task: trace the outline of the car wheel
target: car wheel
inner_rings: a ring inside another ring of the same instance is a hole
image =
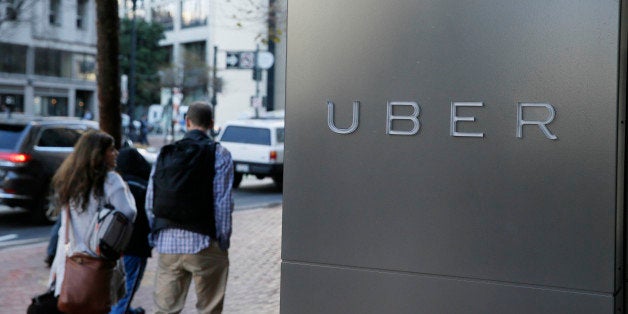
[[[239,186],[243,178],[243,174],[241,173],[236,173],[238,172],[234,173],[233,188],[233,189],[237,189]]]

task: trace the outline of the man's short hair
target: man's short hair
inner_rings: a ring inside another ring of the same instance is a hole
[[[213,114],[211,106],[206,102],[201,101],[197,101],[192,103],[189,107],[186,115],[189,120],[194,125],[205,128],[211,128],[213,123]]]

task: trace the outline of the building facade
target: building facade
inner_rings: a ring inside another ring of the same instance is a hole
[[[96,9],[94,0],[0,0],[0,106],[3,111],[9,108],[14,112],[45,116],[57,115],[70,116],[83,116],[87,110],[97,115],[96,70]],[[264,51],[268,48],[260,39],[267,34],[268,0],[260,0],[239,4],[223,0],[136,0],[136,17],[162,24],[166,31],[161,45],[169,51],[171,62],[176,71],[175,80],[179,86],[190,82],[190,60],[194,59],[205,64],[206,68],[191,69],[203,73],[200,85],[184,90],[183,104],[196,100],[210,100],[214,92],[211,82],[214,60],[220,88],[216,92],[216,124],[246,115],[253,111],[250,99],[255,96],[264,98],[268,92],[266,71],[262,71],[262,80],[254,81],[251,70],[226,69],[226,54],[231,51]],[[283,74],[285,63],[285,35],[281,35],[275,58],[274,110],[285,108]],[[133,0],[119,0],[120,16],[132,17]],[[285,10],[278,15],[285,17]],[[281,21],[277,27],[285,27]]]
[[[0,0],[0,106],[3,111],[10,109],[14,112],[44,116],[83,116],[87,110],[95,113],[96,95],[96,47],[95,0]]]
[[[235,3],[224,0],[136,0],[136,16],[163,25],[165,30],[165,39],[159,44],[169,51],[171,62],[174,68],[176,85],[180,86],[194,83],[195,79],[192,71],[207,71],[206,75],[208,79],[204,85],[193,88],[183,88],[182,106],[198,99],[210,101],[214,93],[211,82],[213,67],[216,66],[216,76],[220,82],[219,87],[216,91],[216,125],[220,126],[224,122],[249,114],[254,111],[251,98],[257,96],[263,98],[267,95],[267,72],[262,70],[262,77],[260,81],[253,80],[252,69],[226,69],[226,56],[228,52],[243,51],[267,50],[261,39],[268,31],[267,19],[269,0],[256,0],[245,3]],[[282,35],[275,57],[275,69],[281,74],[275,75],[274,106],[275,110],[285,108],[283,80],[285,53],[281,53],[285,44],[285,36]],[[121,16],[132,16],[133,0],[122,0],[119,7]],[[193,61],[199,61],[208,67],[194,69]],[[284,21],[285,9],[279,15]],[[283,27],[284,23],[278,23],[278,27]]]

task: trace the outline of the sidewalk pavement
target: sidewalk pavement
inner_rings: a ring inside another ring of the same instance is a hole
[[[230,267],[224,309],[223,313],[279,313],[280,269],[281,232],[282,209],[280,205],[274,207],[235,211],[233,215],[233,231],[229,253],[230,257]],[[32,296],[45,292],[49,271],[44,263],[46,243],[39,243],[30,245],[0,250],[0,313],[25,313]],[[154,279],[156,267],[156,252],[152,252],[154,257],[149,259],[144,278],[132,304],[133,307],[142,306],[148,314],[153,312],[152,295],[154,288]],[[195,308],[196,299],[192,283],[189,291],[185,307],[182,313],[196,313]]]

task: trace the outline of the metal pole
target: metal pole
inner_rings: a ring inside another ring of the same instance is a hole
[[[218,47],[214,45],[213,50],[213,54],[212,75],[212,92],[211,103],[214,110],[214,117],[215,115],[215,108],[217,104],[217,100],[216,96],[217,92],[216,90],[217,84],[217,55]]]
[[[258,58],[259,50],[259,44],[257,44],[256,47],[254,62],[254,67],[253,71],[257,74],[259,70],[257,62]],[[260,80],[256,79],[256,92],[255,96],[258,100],[260,96]],[[259,118],[259,108],[256,106],[254,107],[255,111],[255,118]]]
[[[268,30],[268,52],[272,54],[276,61],[275,50],[275,37],[277,36],[276,25],[276,15],[275,0],[269,0],[269,7]],[[274,93],[275,71],[274,64],[269,68],[267,70],[267,81],[266,104],[266,111],[274,111]]]
[[[136,79],[135,75],[136,59],[136,48],[137,36],[136,13],[136,0],[132,0],[132,10],[133,14],[132,21],[132,29],[130,58],[129,93],[129,100],[128,113],[130,117],[131,123],[131,129],[133,126],[132,122],[134,118],[135,104],[135,93],[136,85],[135,83]]]

